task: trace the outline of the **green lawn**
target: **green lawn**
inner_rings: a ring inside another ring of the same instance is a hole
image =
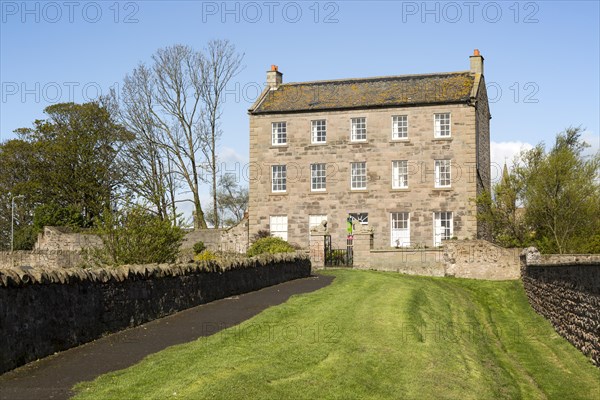
[[[284,304],[269,309],[243,324],[208,338],[173,347],[149,357],[129,369],[105,375],[95,381],[78,384],[78,399],[324,399],[600,399],[600,369],[595,367],[578,351],[554,332],[550,324],[530,309],[520,281],[493,282],[447,278],[432,278],[366,271],[332,270],[324,273],[337,276],[332,285],[316,292],[294,297]]]

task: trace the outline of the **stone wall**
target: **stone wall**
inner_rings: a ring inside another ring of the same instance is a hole
[[[390,250],[371,250],[369,254],[369,262],[356,265],[357,269],[375,269],[375,270],[396,272],[413,275],[430,276],[436,276],[440,277],[445,276],[445,267],[442,261],[442,249],[392,249]]]
[[[484,240],[450,240],[444,242],[443,251],[443,259],[446,269],[446,275],[466,278],[496,280],[507,280],[518,279],[520,276],[520,264],[519,255],[522,249],[516,248],[506,248],[500,247]]]
[[[213,263],[196,264],[127,266],[110,269],[56,269],[28,268],[0,270],[0,369],[2,373],[31,361],[96,339],[107,333],[115,332],[130,327],[194,306],[234,295],[253,291],[290,280],[310,276],[311,265],[307,255],[288,253],[234,261],[221,265]]]
[[[551,322],[557,332],[590,358],[595,365],[600,367],[600,255],[542,255],[534,248],[528,248],[521,254],[521,273],[525,290],[532,308]]]
[[[223,230],[221,238],[221,250],[226,252],[239,253],[246,253],[249,246],[249,220],[245,217],[241,222],[234,226]]]
[[[69,228],[61,227],[55,227],[45,226],[42,232],[38,234],[38,237],[34,249],[40,251],[80,251],[87,248],[98,247],[102,247],[103,245],[102,239],[98,235],[83,233],[74,233]]]
[[[219,250],[221,242],[222,229],[200,229],[189,232],[185,235],[182,244],[180,248],[185,249],[193,248],[194,244],[200,241],[203,242],[208,249],[215,251]]]
[[[83,260],[82,255],[80,251],[62,250],[35,250],[31,251],[0,252],[0,269],[6,268],[19,267],[50,268],[71,268],[79,266]]]
[[[508,249],[497,246],[484,240],[446,240],[441,248],[431,248],[417,249],[409,248],[387,249],[373,249],[373,242],[370,233],[359,233],[354,235],[354,267],[361,269],[371,269],[397,272],[416,275],[433,276],[450,276],[464,278],[495,280],[503,280],[518,279],[520,275],[519,249]]]
[[[185,235],[183,242],[180,248],[185,255],[187,254],[186,250],[192,249],[194,244],[200,241],[204,243],[207,248],[213,251],[219,251],[245,254],[249,246],[248,218],[245,218],[234,226],[229,228],[215,229],[203,229],[192,231]]]

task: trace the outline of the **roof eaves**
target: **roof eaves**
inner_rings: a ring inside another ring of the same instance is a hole
[[[411,103],[388,104],[382,105],[354,106],[323,108],[306,108],[285,110],[249,111],[250,115],[288,114],[303,113],[318,112],[343,111],[373,109],[398,108],[407,107],[412,107],[429,106],[449,104],[458,104],[469,103],[471,97],[465,97],[459,99],[440,101],[419,102]]]
[[[248,110],[248,113],[252,113],[258,108],[261,106],[271,89],[267,86],[262,92],[255,102],[253,104]]]

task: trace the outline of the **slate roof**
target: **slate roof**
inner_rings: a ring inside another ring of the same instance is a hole
[[[461,72],[367,78],[321,81],[282,84],[275,90],[266,90],[249,111],[252,114],[263,114],[339,110],[407,106],[437,104],[460,103],[469,101],[473,87],[475,83],[476,75],[466,71]]]

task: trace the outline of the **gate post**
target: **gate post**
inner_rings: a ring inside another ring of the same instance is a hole
[[[313,269],[320,269],[324,267],[326,260],[325,256],[326,254],[326,241],[328,236],[330,238],[329,234],[326,229],[320,228],[322,227],[313,228],[310,232],[310,258]]]
[[[356,268],[363,268],[367,269],[371,267],[370,259],[371,261],[370,252],[373,246],[373,232],[369,229],[365,229],[354,233],[353,238],[353,266]]]

